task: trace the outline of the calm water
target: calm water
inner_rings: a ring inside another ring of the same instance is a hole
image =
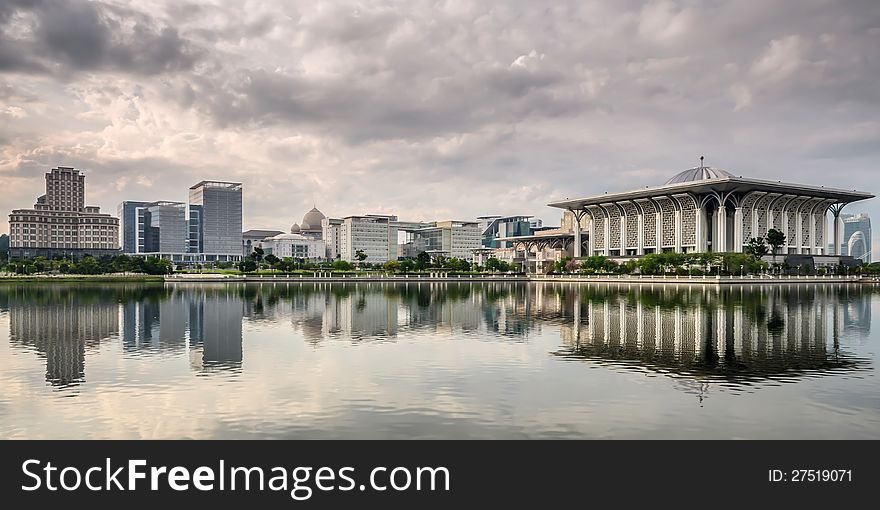
[[[0,286],[0,438],[880,438],[880,384],[878,380],[878,327],[871,327],[880,289],[867,286],[746,287],[722,290],[699,287],[632,287],[552,283],[282,284],[75,285]]]

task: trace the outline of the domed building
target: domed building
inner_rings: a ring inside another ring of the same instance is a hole
[[[578,219],[572,223],[574,257],[593,255],[616,257],[638,256],[661,252],[744,252],[750,238],[765,237],[770,229],[780,230],[786,237],[785,244],[779,249],[780,254],[819,256],[838,255],[828,253],[829,235],[833,236],[833,246],[841,246],[840,213],[846,204],[874,197],[871,193],[820,186],[786,183],[775,180],[746,178],[724,170],[705,166],[701,157],[700,165],[680,172],[668,179],[663,185],[576,199],[566,199],[549,204]],[[832,232],[827,232],[829,212],[833,220]],[[835,263],[838,259],[829,257],[827,263]]]
[[[298,226],[295,223],[291,229],[291,233],[298,233],[304,236],[316,239],[322,239],[322,222],[325,218],[325,215],[315,207],[314,207],[305,214],[301,222]],[[298,231],[294,232],[294,227],[298,227]]]

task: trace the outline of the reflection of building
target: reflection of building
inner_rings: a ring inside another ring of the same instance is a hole
[[[53,385],[66,385],[80,382],[85,379],[85,356],[87,347],[96,347],[100,342],[119,332],[119,304],[99,290],[70,287],[59,289],[31,288],[9,289],[10,339],[12,343],[33,348],[46,359],[46,380]]]
[[[572,320],[560,329],[566,346],[558,355],[666,373],[679,373],[727,380],[792,378],[800,375],[861,368],[866,361],[847,355],[838,349],[839,331],[837,316],[843,306],[834,289],[799,286],[748,291],[697,288],[633,289],[627,294],[614,294],[611,288],[605,293],[590,291],[582,296],[578,287],[572,288]]]
[[[781,249],[782,253],[806,255],[826,255],[826,218],[829,211],[836,219],[845,204],[873,197],[870,193],[739,177],[723,170],[703,166],[702,157],[700,166],[678,173],[661,186],[555,202],[549,206],[571,211],[579,218],[586,217],[591,221],[587,230],[588,250],[584,255],[635,256],[659,252],[743,252],[752,237],[765,237],[770,229],[781,230],[786,236],[786,245]],[[581,256],[581,231],[577,228],[574,256]],[[834,222],[833,236],[840,240],[839,222]]]
[[[397,299],[392,299],[380,292],[376,292],[368,290],[354,291],[341,296],[330,293],[325,314],[324,329],[326,334],[340,333],[353,339],[380,338],[392,338],[397,336],[398,322]]]
[[[107,214],[101,214],[99,206],[85,206],[85,176],[72,167],[57,167],[45,174],[46,193],[38,198],[33,208],[13,210],[9,215],[10,229],[10,244],[9,253],[12,258],[51,257],[58,255],[79,257],[85,255],[99,256],[117,254],[119,247],[119,220]]]

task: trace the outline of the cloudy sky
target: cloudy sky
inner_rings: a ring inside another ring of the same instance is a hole
[[[695,165],[702,153],[710,164],[744,176],[880,191],[880,3],[874,0],[724,1],[404,1],[167,1],[3,0],[0,7],[0,210],[30,206],[44,188],[43,172],[56,165],[76,166],[87,173],[87,201],[113,212],[122,199],[185,200],[188,187],[201,179],[236,180],[245,183],[245,227],[285,228],[315,204],[327,214],[394,213],[406,219],[466,219],[490,213],[531,213],[555,224],[560,214],[544,205],[552,200],[661,183],[673,173]],[[880,216],[877,200],[850,206]]]

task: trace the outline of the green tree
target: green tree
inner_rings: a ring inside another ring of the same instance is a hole
[[[383,264],[383,269],[388,272],[394,273],[399,271],[401,266],[400,262],[396,260],[389,260]]]
[[[254,261],[258,263],[263,260],[264,254],[265,253],[262,247],[255,247],[252,252],[251,257]]]
[[[352,269],[352,265],[348,262],[344,260],[338,259],[340,260],[335,260],[332,264],[332,268],[336,270],[344,271],[348,271]]]
[[[785,234],[779,230],[775,229],[770,229],[767,234],[767,244],[769,244],[772,249],[773,257],[773,263],[776,264],[776,256],[779,248],[785,244],[786,238]]]
[[[355,257],[357,261],[361,263],[369,257],[367,255],[363,250],[359,249],[355,251]]]
[[[274,268],[274,267],[278,266],[281,261],[278,257],[273,254],[268,254],[270,255],[265,255],[264,260],[267,263]]]
[[[255,260],[251,257],[247,257],[239,263],[239,270],[242,272],[254,272],[257,268],[257,264]]]
[[[755,238],[751,238],[748,243],[745,252],[753,256],[757,259],[759,259],[769,253],[769,249],[767,246],[763,237],[759,237]]]
[[[91,255],[86,255],[77,263],[76,268],[76,273],[83,274],[101,274],[101,268],[98,262]]]
[[[429,254],[423,251],[417,255],[416,260],[415,268],[418,270],[422,270],[430,266],[431,258]]]

